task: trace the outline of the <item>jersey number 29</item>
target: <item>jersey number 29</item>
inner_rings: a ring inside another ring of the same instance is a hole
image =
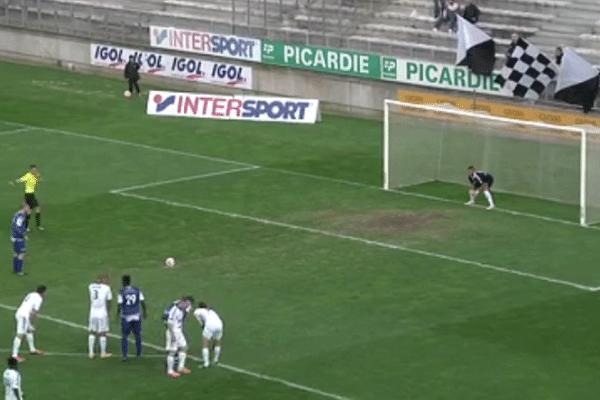
[[[126,304],[129,305],[133,305],[136,303],[137,297],[135,294],[129,294],[125,296]]]

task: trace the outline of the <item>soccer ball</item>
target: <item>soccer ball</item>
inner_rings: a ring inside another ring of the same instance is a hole
[[[175,265],[175,259],[172,257],[168,257],[165,261],[165,265],[168,267],[174,267]]]
[[[127,89],[124,93],[124,97],[128,98],[131,97],[131,92],[128,90]]]

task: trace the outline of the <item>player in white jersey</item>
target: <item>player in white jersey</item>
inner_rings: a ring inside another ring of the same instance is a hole
[[[193,298],[189,296],[177,301],[167,308],[164,317],[166,328],[165,334],[166,344],[165,348],[167,352],[167,374],[174,378],[178,377],[183,373],[189,373],[192,371],[185,367],[185,363],[187,352],[187,341],[183,332],[183,326],[187,313],[192,309]],[[174,370],[175,358],[177,354],[178,360],[177,371]]]
[[[100,357],[103,358],[109,357],[113,354],[106,352],[107,344],[107,334],[109,330],[109,315],[111,306],[112,294],[110,286],[108,284],[108,274],[100,274],[95,282],[89,285],[90,303],[89,328],[88,346],[90,359],[94,358],[94,350],[96,337],[99,336],[100,352]]]
[[[19,361],[24,361],[26,360],[18,355],[21,343],[24,337],[26,336],[31,355],[40,355],[44,352],[35,348],[33,331],[35,331],[35,323],[45,295],[47,287],[43,285],[37,287],[36,292],[32,292],[27,295],[18,309],[15,315],[17,328],[16,329],[16,335],[14,339],[12,356]]]
[[[23,398],[21,387],[21,376],[18,370],[18,360],[13,357],[8,357],[8,368],[4,371],[3,376],[3,381],[5,389],[5,400],[22,400]]]
[[[216,312],[208,307],[206,303],[200,302],[198,308],[194,311],[194,315],[203,328],[202,349],[202,354],[203,364],[200,366],[206,368],[210,366],[209,357],[209,350],[212,344],[214,347],[213,363],[216,364],[219,362],[221,351],[223,331],[223,322]]]

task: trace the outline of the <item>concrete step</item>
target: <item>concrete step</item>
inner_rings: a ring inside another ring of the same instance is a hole
[[[587,26],[578,26],[559,24],[552,24],[547,26],[540,30],[542,32],[554,33],[560,36],[577,36],[583,33],[589,33],[591,30],[591,28]]]
[[[574,35],[565,35],[557,34],[550,32],[541,32],[531,41],[536,45],[542,47],[554,48],[557,46],[569,47],[573,47],[578,45],[579,40],[578,36]]]
[[[536,27],[541,27],[550,23],[556,17],[551,14],[547,14],[523,12],[490,8],[485,8],[481,10],[480,22],[485,22],[499,24],[523,26]],[[413,20],[428,21],[431,25],[434,22],[433,11],[401,6],[390,6],[384,11],[374,13],[376,17],[393,19],[398,18],[404,19],[409,18]]]

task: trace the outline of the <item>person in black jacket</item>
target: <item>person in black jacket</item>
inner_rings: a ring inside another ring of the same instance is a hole
[[[475,24],[479,21],[480,11],[478,7],[472,3],[469,3],[465,5],[463,12],[463,18],[470,22],[470,23]]]
[[[442,13],[445,7],[445,3],[444,0],[434,0],[434,17],[436,20],[442,16]]]
[[[456,14],[459,10],[461,4],[453,0],[446,0],[439,16],[435,21],[433,30],[438,31],[443,24],[448,24],[448,28],[449,33],[456,32],[457,26],[457,19]]]
[[[562,47],[558,46],[560,47],[556,47],[555,52],[555,63],[558,65],[560,65],[562,61],[563,56],[563,52]]]
[[[512,56],[512,54],[515,49],[520,38],[519,34],[517,33],[512,33],[511,37],[511,41],[505,53],[507,58],[513,57]]]
[[[124,77],[128,82],[129,92],[133,93],[134,87],[139,96],[140,90],[138,83],[139,78],[140,78],[139,74],[139,70],[141,66],[134,58],[133,56],[129,56],[129,60],[125,66],[124,73]]]

